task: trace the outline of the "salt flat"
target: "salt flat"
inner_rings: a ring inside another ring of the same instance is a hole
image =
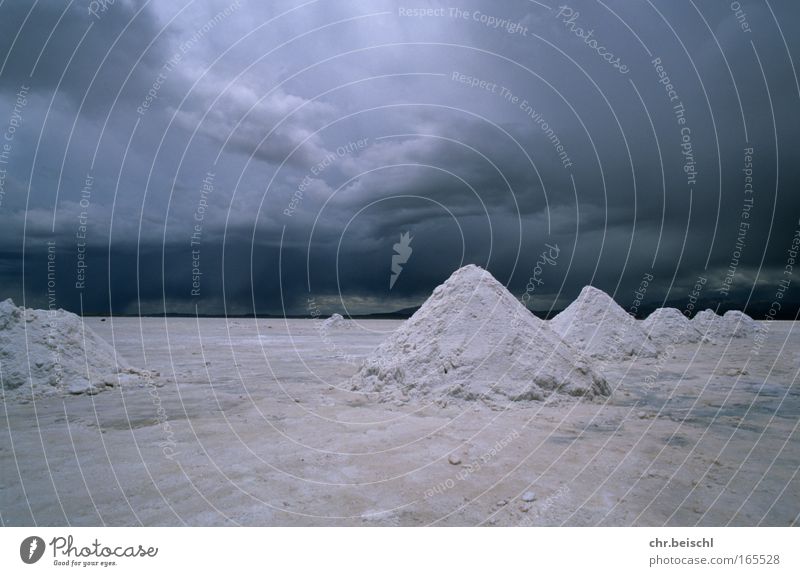
[[[85,321],[133,365],[160,372],[159,386],[125,386],[89,396],[50,396],[29,401],[6,397],[0,418],[0,519],[4,525],[635,525],[791,525],[800,514],[800,386],[800,327],[790,322],[772,322],[757,356],[752,339],[742,338],[719,344],[704,342],[677,346],[673,356],[598,363],[613,391],[610,397],[564,403],[515,403],[505,408],[472,402],[442,406],[431,403],[386,404],[346,386],[358,363],[400,325],[400,321],[366,321],[321,331],[319,321],[297,320],[91,318]],[[525,492],[535,493],[532,503],[521,499]]]

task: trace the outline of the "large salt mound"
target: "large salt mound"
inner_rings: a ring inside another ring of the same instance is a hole
[[[717,315],[713,310],[708,309],[697,313],[692,322],[709,341],[723,342],[733,338],[753,338],[758,330],[757,323],[747,315],[740,311],[730,310],[722,316]]]
[[[482,400],[491,405],[505,405],[508,401],[543,400],[553,394],[592,397],[611,393],[607,383],[586,364],[575,359],[577,355],[541,320],[535,317],[488,272],[474,265],[468,265],[458,270],[443,284],[438,287],[418,311],[404,323],[365,360],[352,380],[353,389],[377,394],[382,401],[406,401],[413,398],[427,398],[445,404],[451,399]]]
[[[641,324],[644,331],[653,343],[661,350],[670,345],[685,343],[698,343],[702,338],[701,332],[693,325],[692,321],[677,309],[673,308],[659,308],[651,313]]]
[[[18,391],[38,395],[56,392],[67,392],[72,394],[95,393],[108,387],[135,382],[140,383],[152,374],[131,367],[115,353],[112,347],[85,325],[79,316],[63,310],[52,311],[31,309],[15,306],[11,298],[0,303],[0,375],[4,391]]]
[[[570,345],[591,357],[607,360],[617,360],[635,357],[655,357],[658,351],[647,340],[647,336],[634,318],[623,309],[609,296],[602,291],[591,286],[586,286],[574,302],[550,321],[552,328]]]

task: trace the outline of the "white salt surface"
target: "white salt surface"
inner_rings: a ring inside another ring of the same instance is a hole
[[[134,368],[118,355],[110,345],[84,325],[80,317],[64,310],[47,311],[17,307],[10,298],[0,303],[0,374],[4,391],[17,390],[26,394],[40,395],[57,392],[67,392],[73,394],[94,394],[108,387],[135,382],[140,383],[151,374]]]
[[[633,362],[604,363],[604,374],[615,390],[604,402],[521,402],[501,414],[478,402],[443,407],[380,403],[346,388],[357,367],[323,351],[316,319],[236,319],[234,327],[224,318],[144,318],[87,319],[83,321],[135,365],[152,367],[171,377],[162,388],[116,388],[95,396],[47,396],[33,403],[7,402],[0,415],[0,510],[6,526],[176,526],[490,526],[797,526],[800,509],[800,443],[796,442],[800,395],[796,382],[800,344],[800,322],[759,322],[766,338],[758,356],[747,339],[733,339],[729,345],[681,344],[672,355]],[[402,324],[397,320],[365,320],[338,343],[343,354],[364,359]],[[727,370],[746,366],[748,373],[730,377]],[[533,502],[522,500],[528,490],[536,496]]]
[[[647,335],[637,321],[604,292],[591,286],[586,286],[574,302],[550,321],[550,326],[569,344],[590,357],[606,360],[619,360],[637,357],[655,357],[657,352],[654,346],[648,342]]]
[[[596,373],[542,320],[535,317],[488,272],[474,265],[469,265],[458,270],[443,284],[436,288],[424,305],[366,359],[351,382],[353,389],[377,394],[380,400],[403,403],[414,398],[427,398],[445,404],[454,399],[481,400],[493,406],[504,405],[510,401],[556,399],[562,395],[591,397],[610,394],[605,379]]]

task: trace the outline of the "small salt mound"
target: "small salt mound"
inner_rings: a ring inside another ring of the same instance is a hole
[[[644,331],[653,343],[661,350],[670,345],[685,343],[697,343],[702,339],[702,335],[689,319],[676,308],[659,308],[650,314],[641,324]]]
[[[707,339],[712,341],[723,342],[732,338],[750,338],[754,337],[758,330],[758,325],[752,318],[740,311],[732,310],[725,313],[724,316],[719,316],[709,309],[698,313],[691,322],[702,332]]]
[[[716,326],[720,317],[711,310],[707,309],[696,314],[692,320],[693,325],[700,331],[704,338],[709,339],[715,335]]]
[[[736,338],[751,338],[755,336],[759,329],[757,322],[743,312],[736,310],[730,310],[723,315],[722,319],[725,330],[728,334],[732,334]]]
[[[7,391],[18,390],[38,395],[61,391],[77,394],[86,393],[92,394],[121,383],[141,383],[143,378],[151,377],[151,373],[133,368],[114,352],[113,348],[84,324],[79,316],[63,310],[52,311],[31,309],[15,306],[11,298],[0,303],[0,375],[3,389]]]
[[[619,360],[634,357],[656,357],[657,351],[647,340],[647,336],[635,319],[623,309],[609,296],[602,291],[591,286],[586,286],[574,302],[550,321],[552,328],[569,344],[591,357],[607,360]]]
[[[325,330],[332,329],[349,328],[351,325],[351,321],[344,319],[340,314],[336,313],[331,316],[322,322],[322,329]]]
[[[508,401],[543,400],[555,393],[554,400],[564,395],[592,397],[611,394],[607,383],[586,364],[575,360],[577,354],[554,333],[545,322],[535,317],[488,272],[474,265],[468,265],[458,270],[443,284],[438,287],[418,311],[404,323],[366,359],[351,381],[353,389],[377,394],[381,401],[405,402],[413,398],[431,398],[444,405],[451,399],[482,400],[491,405],[504,406]]]

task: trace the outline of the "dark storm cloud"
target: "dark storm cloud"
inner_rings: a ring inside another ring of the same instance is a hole
[[[166,43],[162,31],[152,11],[147,8],[144,1],[119,1],[99,19],[88,13],[88,2],[56,2],[36,2],[32,9],[30,2],[10,2],[3,5],[3,17],[0,21],[0,50],[5,62],[0,86],[4,92],[14,91],[18,85],[28,83],[38,90],[59,90],[60,97],[73,99],[78,103],[85,98],[83,114],[97,114],[112,102],[129,73],[134,77],[128,80],[131,84],[152,81],[152,71],[160,66],[160,51]]]
[[[16,93],[28,81],[32,89],[13,143],[1,204],[2,291],[20,299],[23,254],[27,300],[43,303],[46,242],[58,244],[59,303],[75,309],[80,295],[90,311],[168,311],[308,313],[310,299],[327,311],[389,310],[417,304],[458,266],[470,262],[484,265],[521,297],[546,245],[558,246],[558,261],[546,267],[530,305],[541,310],[565,304],[588,282],[613,293],[624,306],[646,273],[656,277],[646,296],[651,303],[682,300],[700,274],[707,278],[707,299],[730,307],[767,299],[775,292],[800,215],[796,109],[800,100],[793,63],[799,51],[790,33],[800,14],[794,2],[742,3],[744,17],[726,3],[573,1],[565,5],[527,2],[375,3],[220,2],[114,3],[97,19],[87,14],[86,3],[38,3],[23,26],[30,3],[5,3],[0,9],[0,41],[6,62],[0,78],[0,118],[14,118]],[[393,246],[406,231],[413,237],[411,257],[391,290],[389,280]],[[87,216],[88,275],[83,289],[75,290],[78,230]],[[744,162],[752,147],[753,204],[746,204]],[[726,293],[718,291],[735,261],[733,283]],[[673,92],[660,80],[654,60],[659,59]],[[82,193],[88,175],[94,179],[89,202]],[[676,103],[683,103],[685,124],[678,124]],[[191,294],[200,269],[200,296]],[[435,9],[429,17],[410,10]],[[684,167],[698,172],[690,183]]]
[[[328,154],[310,128],[333,117],[334,109],[324,102],[310,101],[278,90],[266,95],[257,94],[252,88],[234,86],[228,89],[220,85],[219,90],[208,90],[192,110],[175,110],[176,123],[188,130],[199,129],[204,135],[233,150],[269,163],[279,163],[284,160],[307,163]]]

